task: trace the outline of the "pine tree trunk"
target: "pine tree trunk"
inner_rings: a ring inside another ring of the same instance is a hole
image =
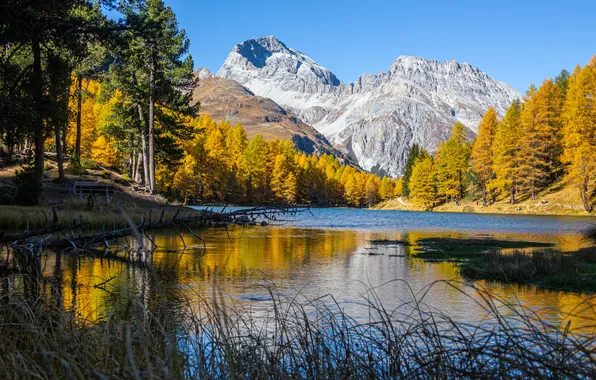
[[[138,152],[136,156],[136,162],[134,172],[134,176],[132,177],[136,183],[141,183],[143,179],[142,176],[141,166],[142,160],[142,153]]]
[[[590,201],[589,196],[589,190],[588,185],[589,177],[586,176],[582,182],[581,186],[580,187],[580,194],[584,208],[589,214],[593,211],[593,207]]]
[[[54,127],[55,139],[56,154],[58,169],[58,179],[61,183],[65,181],[64,164],[64,158],[63,143],[65,139],[63,135],[66,133],[68,122],[68,109],[69,89],[66,85],[66,91],[63,93],[62,112],[63,113],[61,118],[59,118],[61,125],[59,123],[55,123]]]
[[[135,152],[133,148],[131,148],[129,160],[129,168],[128,172],[130,177],[134,182],[134,176],[136,164],[136,157]]]
[[[67,152],[67,135],[69,122],[68,107],[70,95],[70,86],[66,86],[66,105],[67,109],[66,110],[67,114],[66,116],[66,120],[63,126],[61,135],[62,139],[62,155],[63,159],[66,156]]]
[[[144,128],[142,136],[142,164],[143,168],[142,172],[143,178],[143,183],[146,189],[150,191],[149,172],[149,162],[148,158],[147,139],[146,128]]]
[[[138,103],[138,108],[139,116],[142,126],[141,138],[142,148],[143,179],[143,183],[147,190],[149,187],[149,165],[147,147],[147,129],[143,114],[141,105]]]
[[[54,126],[55,137],[56,157],[57,155],[58,172],[59,176],[58,178],[60,182],[64,182],[65,178],[63,160],[63,154],[61,145],[60,126],[56,122]]]
[[[34,33],[32,38],[33,70],[32,82],[35,113],[35,119],[33,127],[35,153],[34,160],[34,166],[36,179],[41,187],[42,186],[44,174],[44,118],[42,113],[43,105],[43,99],[44,94],[41,61],[41,49],[38,35]]]
[[[154,53],[152,50],[151,61],[150,86],[149,105],[148,133],[149,176],[149,187],[152,194],[156,193],[155,163],[154,140],[154,99],[155,77],[155,60]]]
[[[76,127],[76,133],[75,154],[76,158],[81,156],[81,129],[82,107],[82,76],[78,74],[77,79],[77,87],[76,91],[77,95],[77,104]]]

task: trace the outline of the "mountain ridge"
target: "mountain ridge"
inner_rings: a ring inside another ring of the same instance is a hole
[[[204,68],[198,68],[194,73],[199,80],[197,86],[193,91],[193,103],[200,102],[200,113],[208,115],[215,121],[227,121],[233,124],[239,123],[243,125],[248,137],[252,138],[258,134],[268,139],[278,138],[292,140],[296,148],[309,154],[335,154],[343,162],[353,162],[335,149],[324,136],[286,110],[271,99],[258,96],[236,81],[215,76]]]
[[[352,83],[343,84],[331,71],[315,62],[312,58],[289,47],[273,36],[244,41],[235,46],[218,72],[217,76],[235,80],[260,96],[270,98],[324,135],[333,144],[349,154],[353,154],[364,169],[394,176],[402,174],[409,147],[415,142],[433,152],[440,142],[448,139],[453,123],[461,121],[471,132],[475,132],[482,116],[489,106],[493,106],[499,114],[503,115],[511,102],[522,95],[502,82],[494,80],[475,66],[453,60],[441,62],[422,58],[402,55],[395,59],[388,70],[375,74],[364,74]],[[265,50],[267,52],[257,67],[241,53],[246,52],[246,46],[252,46],[250,52]]]

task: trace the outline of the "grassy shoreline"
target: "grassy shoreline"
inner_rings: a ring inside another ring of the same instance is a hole
[[[543,243],[484,239],[430,238],[417,241],[414,257],[434,262],[451,262],[455,264],[464,278],[472,280],[485,280],[511,284],[532,285],[540,288],[585,293],[596,293],[596,246],[583,248],[575,252],[561,252],[553,248],[551,244]]]
[[[141,299],[132,298],[120,303],[121,307],[98,322],[82,321],[72,312],[58,308],[49,297],[27,298],[0,293],[0,335],[4,338],[0,350],[0,378],[178,378],[183,379],[224,378],[336,378],[349,379],[372,378],[386,379],[403,378],[419,379],[436,378],[589,378],[596,370],[596,339],[591,330],[563,322],[555,324],[542,319],[525,306],[493,297],[481,289],[468,289],[466,294],[480,309],[483,315],[479,322],[454,319],[426,304],[423,296],[412,295],[413,300],[388,310],[371,289],[358,303],[369,312],[364,321],[346,312],[332,296],[314,300],[305,300],[276,293],[273,286],[269,289],[271,296],[271,312],[261,316],[210,297],[198,297],[177,313],[169,313],[162,307],[168,302],[157,292],[151,307]],[[438,282],[438,286],[449,286],[463,291],[460,283]],[[592,315],[583,318],[589,326],[596,317]]]
[[[444,203],[436,205],[431,211],[435,212],[482,213],[500,215],[546,215],[569,216],[586,216],[596,218],[596,212],[590,213],[586,212],[581,203],[578,195],[577,190],[563,183],[557,183],[537,194],[536,198],[533,202],[528,196],[519,197],[516,204],[510,204],[508,198],[498,198],[494,204],[485,206],[475,200],[463,200],[458,204],[451,202]],[[404,198],[397,198],[388,200],[377,205],[373,209],[390,210],[419,211],[429,211],[424,208],[416,205],[408,199]]]

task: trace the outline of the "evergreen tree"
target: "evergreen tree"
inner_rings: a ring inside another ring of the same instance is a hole
[[[555,78],[555,83],[559,89],[561,95],[563,99],[565,98],[568,90],[569,84],[570,73],[566,70],[562,70],[559,75]]]
[[[179,28],[175,16],[170,7],[165,6],[162,0],[142,0],[124,4],[120,9],[125,16],[128,28],[124,36],[125,43],[117,52],[119,64],[113,66],[111,78],[115,86],[128,98],[133,102],[138,113],[141,128],[140,132],[142,143],[144,178],[146,188],[152,193],[156,193],[155,159],[156,139],[167,132],[177,134],[184,128],[185,116],[196,114],[196,107],[191,106],[191,91],[196,83],[193,74],[193,63],[192,56],[188,54],[189,42],[184,30]],[[156,129],[156,119],[160,127]]]
[[[13,49],[7,60],[2,60],[2,66],[12,71],[16,62],[23,65],[19,74],[12,78],[4,76],[3,80],[9,80],[9,89],[18,88],[28,92],[28,97],[14,97],[9,93],[12,102],[8,103],[8,114],[21,117],[20,122],[26,122],[28,132],[33,139],[34,151],[34,174],[32,178],[41,189],[44,175],[44,163],[45,139],[54,131],[58,151],[62,150],[60,146],[61,135],[60,130],[64,121],[64,114],[68,103],[64,97],[67,90],[68,72],[65,68],[68,62],[67,57],[79,47],[78,42],[83,35],[97,35],[106,29],[106,24],[111,24],[105,19],[90,19],[86,16],[88,11],[94,9],[92,2],[83,0],[48,0],[44,1],[8,0],[3,3],[0,18],[2,44]],[[95,1],[98,5],[112,3],[109,1]],[[17,100],[27,100],[28,104],[16,104]],[[27,115],[16,110],[25,110],[25,106],[28,110]]]
[[[410,189],[409,182],[412,174],[412,170],[415,163],[417,159],[421,156],[422,152],[422,148],[418,144],[414,143],[411,147],[409,151],[407,159],[405,165],[404,173],[402,177],[402,192],[403,196],[408,197],[410,193]]]

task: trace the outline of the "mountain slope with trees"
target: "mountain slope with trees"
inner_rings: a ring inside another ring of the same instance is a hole
[[[589,214],[593,212],[596,204],[596,56],[584,67],[577,66],[572,74],[564,70],[554,79],[546,79],[540,87],[530,86],[523,101],[513,101],[502,120],[491,107],[483,117],[478,130],[478,136],[469,144],[463,136],[459,124],[454,126],[451,139],[441,144],[433,157],[422,151],[416,146],[411,152],[403,181],[403,193],[411,199],[413,205],[425,209],[455,210],[445,205],[466,203],[462,211],[477,211],[472,202],[481,202],[483,207],[495,205],[499,201],[520,206],[509,207],[509,212],[521,212],[530,210],[527,206],[540,205],[545,207],[531,208],[536,212],[544,211],[564,213],[566,211],[546,206],[550,201],[557,202],[561,208],[580,209]],[[404,208],[394,203],[380,206],[387,208]]]

